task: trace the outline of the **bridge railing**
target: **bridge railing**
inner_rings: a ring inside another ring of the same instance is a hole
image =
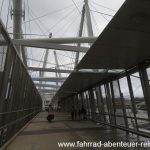
[[[3,145],[20,129],[29,121],[40,111],[41,111],[42,106],[42,102],[41,97],[38,92],[28,72],[16,50],[16,49],[12,43],[10,38],[2,23],[1,19],[0,21],[0,147]]]

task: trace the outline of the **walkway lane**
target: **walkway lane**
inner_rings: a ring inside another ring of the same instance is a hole
[[[74,148],[67,148],[65,147],[59,148],[58,143],[59,142],[78,142],[76,141],[84,142],[82,141],[91,142],[97,142],[101,141],[102,143],[108,141],[115,142],[126,141],[133,141],[133,142],[137,141],[137,136],[129,133],[128,137],[125,132],[120,130],[102,126],[97,124],[90,121],[71,121],[69,115],[61,113],[56,113],[56,117],[54,121],[50,123],[46,121],[46,117],[47,113],[43,112],[38,114],[24,130],[21,134],[19,134],[16,138],[6,149],[7,150],[32,150],[36,149],[43,150],[53,150],[62,149],[60,150],[83,149],[81,150],[92,149],[94,150],[99,149],[111,149],[109,148],[85,148],[87,147],[81,148],[78,147]],[[139,140],[144,141],[148,141],[148,139],[139,136]],[[126,148],[118,148],[121,149],[128,149]],[[143,148],[139,148],[137,149],[141,149]]]

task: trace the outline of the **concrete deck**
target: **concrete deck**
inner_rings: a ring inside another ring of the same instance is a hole
[[[71,121],[69,115],[60,113],[56,113],[55,116],[56,116],[55,120],[51,123],[47,122],[46,117],[47,113],[45,112],[40,112],[31,122],[15,139],[6,149],[7,150],[31,150],[35,149],[40,150],[52,150],[63,149],[61,150],[80,149],[84,150],[87,149],[118,149],[116,148],[76,148],[65,148],[67,147],[59,148],[58,146],[58,142],[73,142],[80,141],[93,142],[97,142],[101,141],[104,142],[108,141],[115,142],[126,141],[126,142],[130,141],[134,141],[134,142],[139,140],[142,141],[148,141],[148,139],[141,137],[136,138],[138,137],[136,135],[132,134],[127,134],[124,131],[104,126],[102,126],[90,121]],[[126,148],[118,148],[119,150],[122,149],[128,149]],[[130,149],[135,149],[133,148],[127,148]],[[143,148],[139,148],[137,149],[141,149]],[[145,147],[144,150],[146,149]]]

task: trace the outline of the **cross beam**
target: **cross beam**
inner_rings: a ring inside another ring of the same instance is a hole
[[[38,78],[32,78],[33,81],[50,81],[48,82],[53,81],[63,81],[67,79],[63,77],[47,77],[49,78],[44,77],[40,77]]]
[[[15,40],[12,40],[15,45],[20,45],[28,47],[42,48],[47,49],[59,50],[68,51],[78,52],[79,51],[85,53],[87,52],[89,48],[83,47],[71,46],[67,45],[63,45],[48,43],[45,42],[31,41]]]
[[[45,87],[56,88],[60,88],[60,86],[58,85],[54,85],[46,84],[42,84],[36,83],[35,86],[40,87]]]
[[[51,89],[38,89],[39,92],[46,93],[52,93],[57,92],[57,90]]]
[[[41,42],[48,43],[61,44],[65,44],[80,43],[94,43],[98,37],[94,36],[89,36],[91,37],[75,37],[59,38],[44,38],[28,39],[21,39],[13,40],[14,43],[18,42],[17,41],[21,43],[26,42]]]
[[[70,73],[74,70],[69,70],[57,69],[45,68],[33,67],[29,67],[26,69],[34,71],[47,72],[53,72],[66,73]]]

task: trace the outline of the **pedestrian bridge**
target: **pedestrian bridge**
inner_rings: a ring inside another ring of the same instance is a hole
[[[59,112],[55,111],[55,119],[51,123],[46,120],[47,112],[42,111],[42,99],[40,94],[29,74],[28,69],[24,64],[13,43],[1,21],[0,22],[0,146],[2,150],[20,150],[40,149],[42,150],[57,149],[62,145],[61,149],[72,149],[72,147],[67,148],[58,142],[76,142],[75,149],[88,149],[85,145],[89,142],[101,142],[101,144],[108,141],[110,142],[130,142],[134,143],[131,149],[135,149],[136,142],[143,143],[137,145],[139,149],[149,149],[150,129],[150,42],[150,0],[126,0],[124,4],[113,18],[108,25],[90,48],[81,61],[72,72],[57,92],[53,98],[51,104],[59,108]],[[73,105],[78,112],[82,105],[86,108],[86,120],[78,120],[78,118],[72,121],[70,113]],[[89,149],[99,149],[94,146]],[[105,147],[107,150],[111,147]],[[47,90],[43,88],[42,90]]]

